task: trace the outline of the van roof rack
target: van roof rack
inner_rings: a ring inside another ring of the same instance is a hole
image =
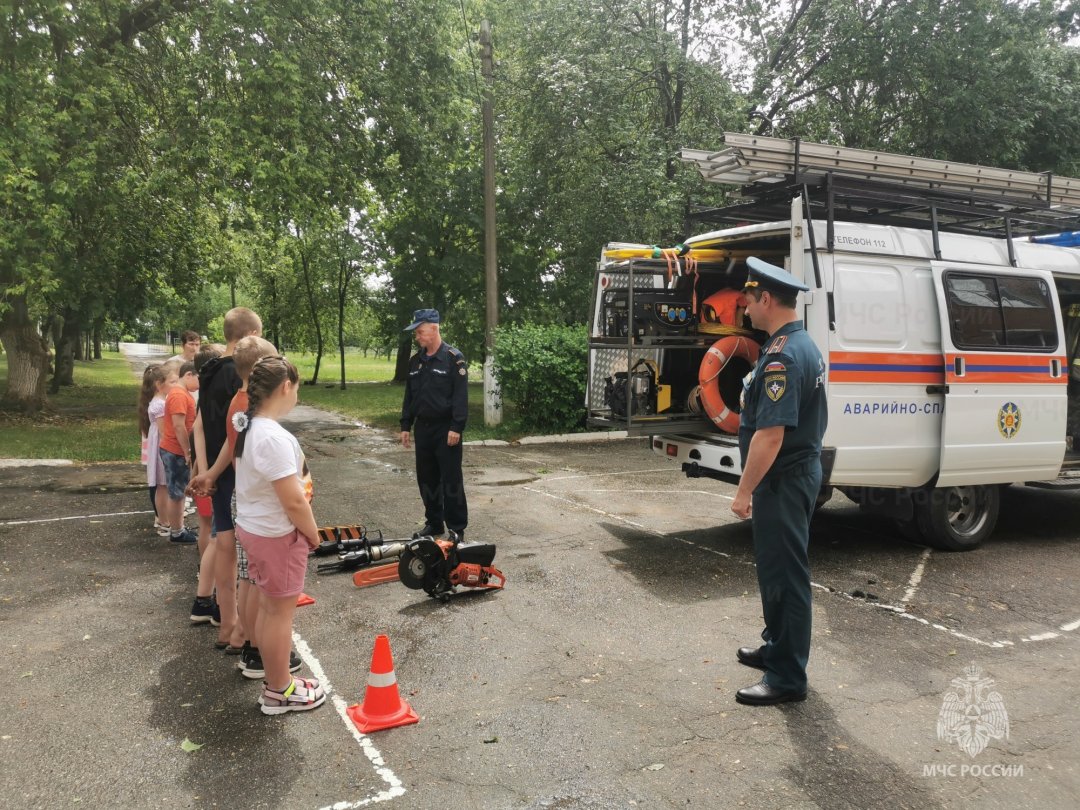
[[[682,149],[680,158],[696,165],[707,182],[741,185],[744,200],[723,207],[700,208],[691,213],[691,219],[709,223],[755,223],[788,219],[792,196],[803,195],[810,216],[827,219],[831,230],[835,220],[873,223],[1006,238],[1051,234],[1080,229],[1080,179],[996,168],[875,151],[728,132],[724,134],[725,149],[718,151]]]

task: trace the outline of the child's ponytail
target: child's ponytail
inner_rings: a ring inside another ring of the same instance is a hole
[[[246,412],[234,414],[233,426],[238,432],[234,455],[238,459],[242,457],[248,429],[261,404],[286,380],[295,385],[299,380],[297,369],[281,355],[261,357],[253,366],[248,381],[248,393],[249,403]]]

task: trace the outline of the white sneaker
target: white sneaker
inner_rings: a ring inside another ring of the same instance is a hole
[[[196,508],[191,499],[187,498],[185,502],[184,516],[190,516],[196,512]]]
[[[157,535],[161,537],[169,536],[170,532],[170,528],[168,524],[164,524],[159,521],[155,519],[154,525],[154,529]]]

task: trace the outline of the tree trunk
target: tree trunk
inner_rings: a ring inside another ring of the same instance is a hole
[[[340,370],[341,374],[340,383],[340,389],[345,391],[346,387],[345,354],[344,333],[344,304],[343,301],[339,303],[338,333],[340,360]]]
[[[9,295],[7,299],[10,308],[0,315],[0,340],[7,354],[7,387],[1,403],[4,408],[31,413],[40,411],[46,404],[46,391],[45,387],[49,355],[47,343],[30,317],[25,297],[21,295]]]
[[[82,331],[75,327],[72,337],[73,360],[78,361],[82,361],[86,359],[86,355],[84,351],[84,344]]]
[[[393,382],[405,382],[407,378],[409,360],[412,354],[411,348],[411,342],[407,339],[403,339],[398,345]]]
[[[301,248],[299,252],[301,260],[304,281],[309,307],[316,333],[317,349],[317,354],[312,379],[307,383],[312,386],[317,383],[324,346],[315,298],[310,276],[310,260],[306,252]]]
[[[100,321],[94,325],[93,334],[93,360],[102,360],[102,326]]]
[[[344,259],[339,259],[338,298],[338,339],[339,345],[341,378],[340,379],[340,390],[346,390],[345,353],[344,330],[344,322],[349,275],[348,261]]]
[[[54,338],[55,342],[55,360],[54,371],[49,390],[50,395],[57,394],[61,386],[73,386],[73,373],[76,354],[80,347],[80,336],[76,318],[73,312],[65,310],[58,336]]]

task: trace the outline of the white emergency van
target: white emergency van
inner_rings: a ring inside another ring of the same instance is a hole
[[[1020,484],[1054,487],[1080,487],[1080,249],[1041,242],[1065,240],[1047,235],[1080,230],[1080,180],[728,133],[721,152],[683,151],[709,181],[743,184],[744,201],[699,213],[701,221],[732,224],[694,236],[673,249],[622,243],[606,246],[597,270],[592,313],[587,409],[590,423],[649,437],[654,451],[680,463],[687,474],[737,481],[743,467],[736,437],[740,390],[764,337],[742,318],[739,297],[749,255],[782,265],[812,289],[798,300],[801,317],[827,363],[829,426],[824,439],[822,503],[836,488],[862,506],[894,516],[904,533],[939,548],[964,551],[980,544],[996,526],[1001,486]]]

